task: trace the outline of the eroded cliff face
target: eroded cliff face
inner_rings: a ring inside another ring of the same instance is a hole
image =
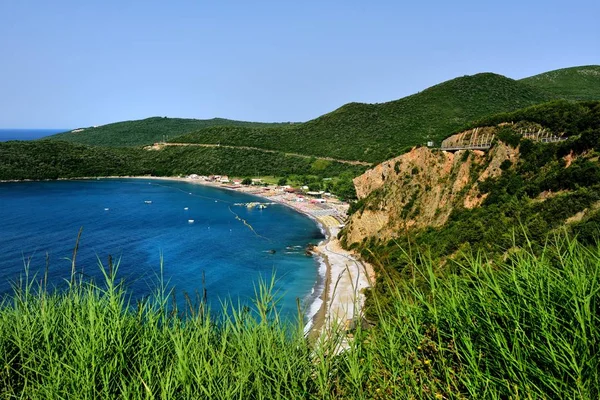
[[[444,224],[455,207],[473,208],[479,206],[486,197],[479,192],[478,183],[490,177],[496,177],[502,173],[501,164],[508,159],[514,165],[518,158],[518,151],[502,143],[497,143],[487,152],[462,150],[455,152],[449,152],[424,148],[414,148],[410,152],[380,164],[354,179],[357,195],[362,204],[360,209],[351,216],[345,230],[347,244],[351,245],[369,237],[376,237],[380,239],[389,239],[399,235],[408,230],[430,226],[435,227]]]

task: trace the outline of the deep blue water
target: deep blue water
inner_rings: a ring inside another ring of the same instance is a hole
[[[11,293],[10,282],[15,281],[24,270],[24,264],[29,258],[31,270],[44,271],[48,253],[50,282],[59,286],[70,276],[70,261],[79,228],[83,229],[76,261],[78,271],[83,270],[84,276],[99,278],[98,259],[106,264],[109,254],[116,260],[120,259],[119,275],[124,278],[134,299],[149,295],[155,287],[162,255],[165,277],[176,291],[180,305],[183,300],[183,291],[192,294],[203,289],[201,274],[205,273],[205,288],[213,310],[220,308],[219,299],[231,298],[246,303],[254,296],[254,286],[261,277],[269,279],[274,271],[279,280],[277,285],[282,295],[281,311],[289,316],[296,315],[296,298],[300,298],[307,307],[312,301],[311,292],[318,278],[319,263],[315,259],[304,254],[304,247],[309,243],[317,243],[324,237],[314,221],[284,206],[272,205],[262,210],[236,206],[232,203],[258,201],[255,197],[231,191],[173,181],[139,180],[104,180],[12,183],[0,183],[0,294]],[[235,217],[235,213],[253,227],[256,234]]]
[[[70,129],[0,129],[0,142],[8,141],[13,140],[32,140],[37,139],[54,134],[68,131]]]

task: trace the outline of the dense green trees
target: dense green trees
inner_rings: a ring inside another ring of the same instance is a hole
[[[600,66],[596,65],[584,66],[568,68],[551,71],[520,80],[524,83],[566,99],[575,100],[600,100]]]
[[[378,104],[349,103],[334,111],[306,123],[275,127],[247,127],[215,126],[172,139],[173,142],[188,143],[223,144],[237,146],[247,146],[349,160],[360,160],[370,162],[380,162],[398,155],[416,145],[423,144],[428,140],[440,141],[455,130],[471,121],[500,112],[514,110],[549,100],[553,97],[532,87],[502,76],[493,74],[478,74],[454,79],[432,87],[414,95],[390,102]],[[313,167],[322,168],[323,160]]]
[[[118,175],[118,176],[135,175],[175,176],[195,173],[203,175],[220,174],[243,176],[249,174],[278,176],[310,173],[320,178],[340,175],[345,172],[354,175],[361,173],[366,167],[330,162],[325,169],[317,171],[311,169],[310,159],[303,157],[288,156],[276,153],[240,149],[192,147],[168,147],[159,151],[150,151],[137,148],[112,148],[92,147],[66,142],[52,141],[14,142],[0,143],[0,180],[45,179]]]
[[[217,118],[205,120],[159,117],[153,117],[141,120],[118,122],[96,127],[90,127],[77,132],[67,132],[51,136],[42,140],[57,140],[97,146],[117,147],[149,145],[158,142],[186,133],[213,126],[238,126],[257,127],[278,126],[287,124],[246,122]]]

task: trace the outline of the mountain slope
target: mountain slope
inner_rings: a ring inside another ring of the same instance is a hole
[[[519,81],[547,92],[558,97],[571,100],[600,100],[600,65],[590,65],[560,69],[543,73]]]
[[[239,146],[248,146],[349,160],[379,162],[402,153],[412,146],[423,143],[428,140],[439,141],[453,131],[472,121],[495,113],[511,111],[546,101],[554,97],[536,88],[496,74],[485,73],[453,79],[432,87],[421,92],[395,101],[378,104],[349,103],[330,113],[305,123],[272,128],[213,127],[172,139],[175,143],[217,143]]]
[[[205,120],[159,117],[152,117],[146,119],[113,123],[97,127],[93,127],[57,134],[43,140],[61,140],[90,145],[114,147],[148,145],[162,140],[166,137],[172,137],[212,126],[230,125],[235,126],[253,126],[258,127],[284,125],[273,123],[260,123],[239,121],[217,118]]]
[[[429,252],[433,257],[448,257],[470,248],[486,251],[487,255],[501,254],[512,246],[528,241],[543,244],[547,234],[567,224],[587,244],[596,230],[600,229],[600,167],[597,162],[600,151],[600,101],[576,103],[561,101],[532,107],[495,118],[497,125],[485,124],[486,129],[496,129],[496,141],[488,152],[461,150],[454,153],[429,149],[422,147],[379,165],[354,179],[359,202],[352,207],[354,211],[343,233],[346,243],[367,250],[382,260],[397,256],[403,244],[398,242],[410,238],[411,244]],[[554,133],[563,133],[570,139],[554,143],[535,142],[520,137],[518,126],[549,130]]]

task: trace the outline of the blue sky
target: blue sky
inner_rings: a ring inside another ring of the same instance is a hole
[[[600,63],[600,2],[596,0],[550,1],[360,1],[231,1],[227,0],[193,1],[0,0],[0,128],[71,128],[153,116],[204,118],[220,117],[256,121],[306,121],[333,110],[348,102],[383,102],[404,97],[450,78],[482,72],[496,72],[516,79],[563,67]]]

